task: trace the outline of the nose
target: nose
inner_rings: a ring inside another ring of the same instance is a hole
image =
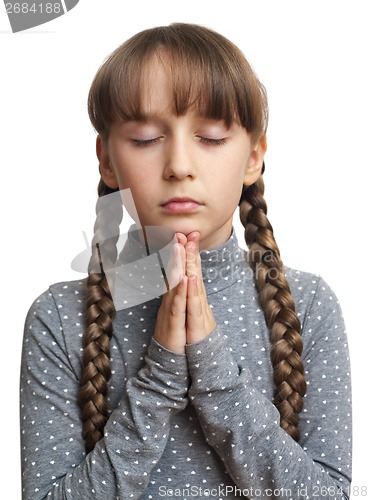
[[[166,155],[164,163],[164,170],[163,175],[166,180],[183,180],[186,178],[194,178],[196,175],[195,160],[191,141],[183,135],[178,134],[167,139]]]

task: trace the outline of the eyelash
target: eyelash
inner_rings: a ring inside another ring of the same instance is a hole
[[[216,139],[199,136],[197,136],[200,140],[201,143],[209,145],[224,145],[226,142],[225,138]],[[144,140],[134,139],[133,142],[136,147],[145,147],[158,143],[160,139],[160,137],[151,139]]]
[[[155,144],[160,141],[160,137],[146,140],[141,140],[137,139],[133,140],[134,145],[138,147],[146,147],[150,145]]]
[[[212,145],[224,145],[226,142],[225,138],[215,139],[205,137],[201,137],[199,136],[201,142],[205,144]]]

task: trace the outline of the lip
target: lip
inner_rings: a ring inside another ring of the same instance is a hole
[[[161,204],[162,207],[166,212],[179,214],[180,213],[190,213],[195,211],[199,209],[203,204],[193,199],[185,197],[187,198],[173,198]]]

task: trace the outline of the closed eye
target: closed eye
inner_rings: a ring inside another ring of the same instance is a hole
[[[209,145],[223,145],[226,143],[226,139],[224,138],[215,139],[206,137],[198,136],[200,140],[201,143]]]
[[[156,144],[160,141],[161,137],[155,137],[157,138],[145,139],[133,139],[133,144],[137,147],[145,147]],[[209,145],[223,145],[226,143],[226,139],[224,138],[215,139],[213,138],[198,136],[199,139],[201,143]]]
[[[133,144],[137,147],[145,147],[158,143],[160,139],[160,137],[156,137],[158,138],[146,139],[133,139]]]

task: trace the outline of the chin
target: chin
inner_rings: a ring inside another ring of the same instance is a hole
[[[198,231],[201,236],[201,228],[197,225],[190,221],[182,222],[177,224],[173,224],[170,226],[174,231],[175,232],[182,233],[186,236],[194,231]]]
[[[161,221],[154,224],[151,220],[150,223],[143,223],[144,226],[154,226],[166,228],[174,233],[178,232],[187,235],[194,231],[198,231],[201,235],[201,229],[198,223],[189,219],[185,219],[187,220],[176,218],[175,220],[173,217],[173,220]]]

